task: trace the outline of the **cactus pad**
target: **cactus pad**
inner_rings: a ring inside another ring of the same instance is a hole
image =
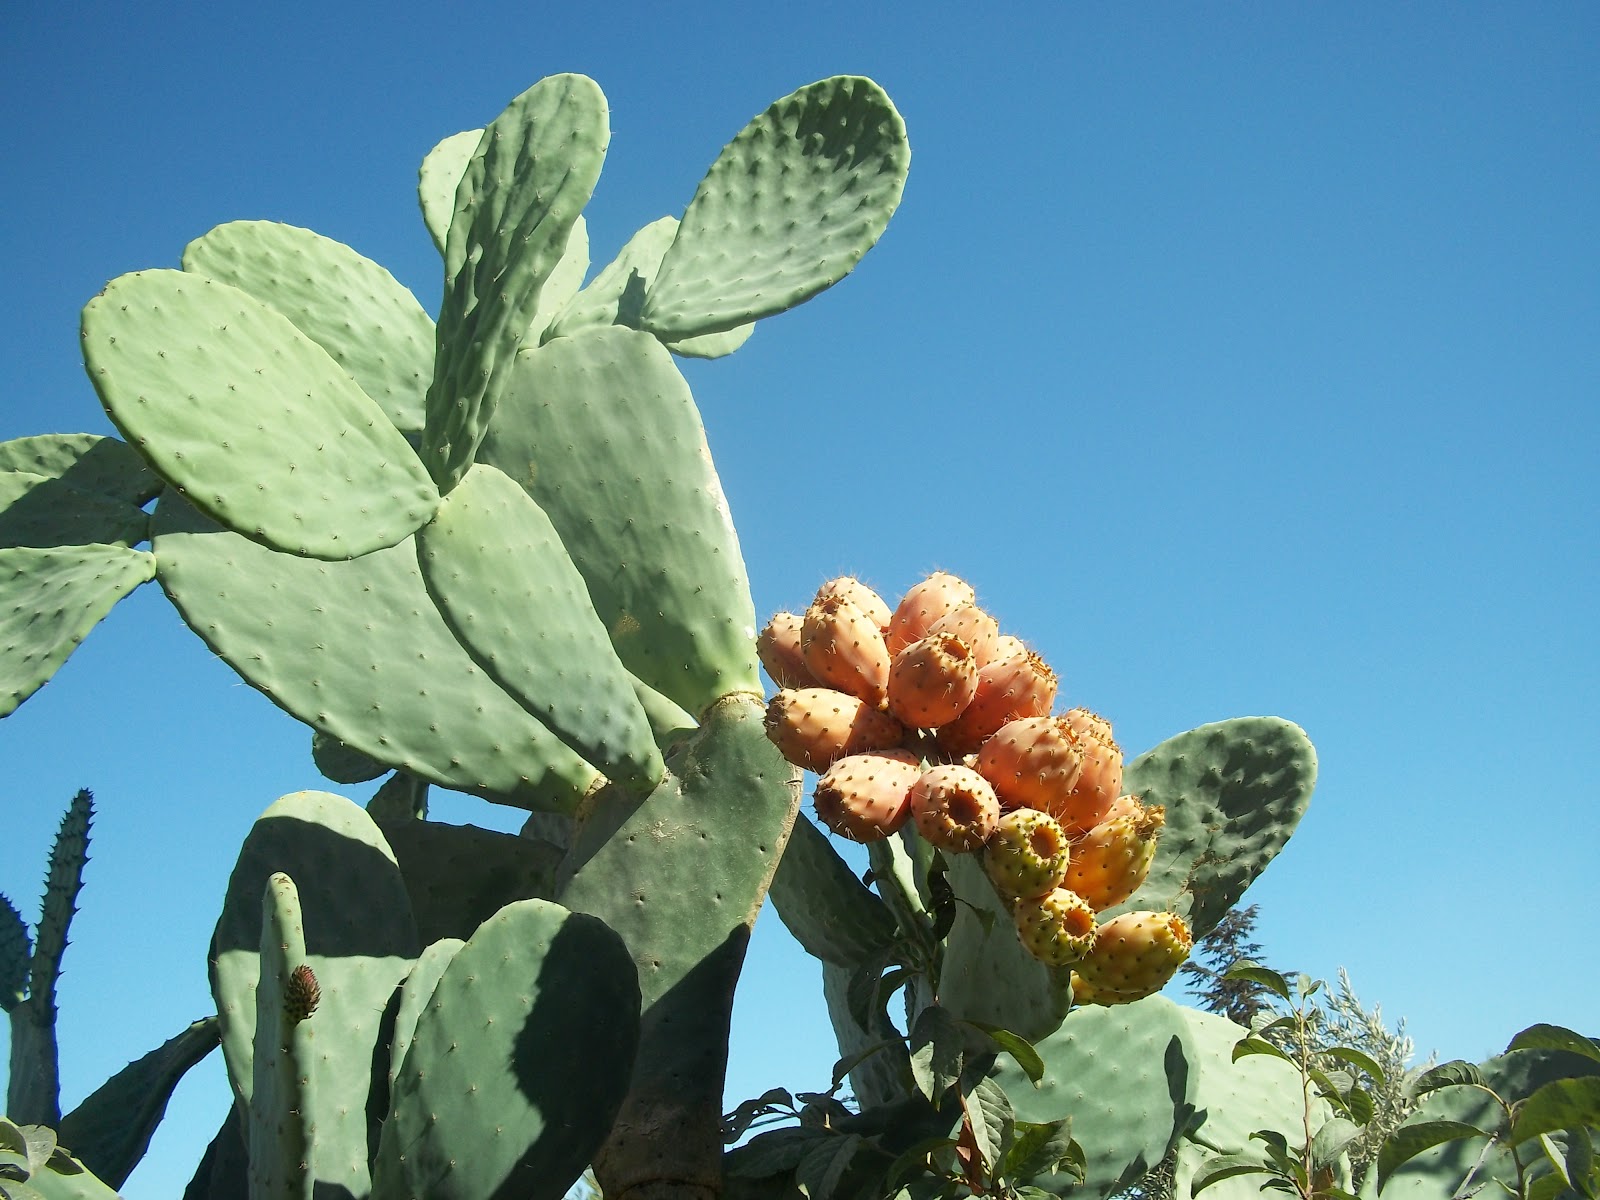
[[[419,169],[418,196],[425,224],[436,247],[442,255],[445,251],[450,227],[456,211],[456,193],[468,163],[477,149],[484,131],[480,128],[453,134],[439,142],[425,157]]]

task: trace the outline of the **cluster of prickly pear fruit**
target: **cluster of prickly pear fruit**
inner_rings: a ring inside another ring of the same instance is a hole
[[[894,609],[858,578],[844,577],[825,582],[803,614],[779,612],[757,639],[760,658],[779,689],[766,708],[767,735],[790,762],[819,774],[813,797],[818,817],[832,832],[858,842],[875,841],[911,824],[926,842],[946,853],[979,853],[992,883],[1013,914],[1019,939],[1032,956],[1054,967],[1074,966],[1079,1000],[1119,1004],[1160,990],[1187,955],[1192,941],[1182,919],[1170,913],[1129,913],[1100,926],[1096,915],[1129,899],[1149,873],[1165,812],[1121,792],[1123,759],[1108,721],[1083,707],[1052,716],[1058,678],[1048,665],[979,606],[969,583],[938,571],[910,589]]]

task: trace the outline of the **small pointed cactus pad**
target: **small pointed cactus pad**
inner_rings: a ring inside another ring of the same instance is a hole
[[[378,1200],[427,1197],[431,1200],[484,1200],[505,1196],[558,1200],[581,1175],[607,1134],[628,1086],[639,1038],[639,982],[624,943],[602,921],[532,898],[509,905],[492,917],[449,958],[420,1013],[395,1080],[375,1166],[373,1195]]]
[[[268,221],[236,221],[220,225],[187,246],[181,259],[184,271],[235,286],[286,317],[349,374],[401,432],[418,432],[422,429],[424,398],[433,373],[434,323],[409,290],[382,267],[343,244],[303,228]]]
[[[806,951],[823,962],[851,969],[872,957],[887,952],[893,942],[896,924],[887,906],[864,885],[828,839],[804,813],[798,815],[771,885],[771,901],[781,921]]]
[[[148,515],[134,505],[75,489],[57,478],[20,470],[0,471],[0,547],[58,547],[97,544],[133,545],[148,538]]]
[[[181,488],[194,505],[231,529],[287,553],[325,559],[346,559],[400,543],[433,514],[439,495],[415,454],[389,418],[330,355],[275,309],[231,285],[182,271],[153,270],[120,276],[86,306],[81,320],[85,367],[112,421],[165,479]]]
[[[717,333],[793,307],[842,279],[879,238],[901,198],[910,158],[903,120],[882,90],[870,79],[840,75],[807,86],[779,100],[745,127],[719,155],[700,185],[646,295],[638,324],[669,342]]]
[[[425,224],[436,247],[441,254],[445,254],[450,227],[456,212],[456,193],[467,166],[477,149],[484,131],[480,129],[472,129],[449,136],[435,145],[424,158],[419,169],[418,196]]]
[[[290,876],[279,872],[268,877],[261,904],[262,921],[260,933],[248,1133],[251,1200],[311,1200],[319,1157],[326,1158],[326,1149],[316,1135],[318,1037],[324,1026],[310,1026],[308,1004],[290,993],[296,979],[307,973],[305,933],[297,890]]]
[[[506,374],[539,309],[540,291],[566,251],[570,232],[598,178],[610,135],[606,100],[595,82],[579,74],[547,77],[519,96],[487,127],[462,176],[445,248],[446,281],[433,379],[427,398],[422,456],[442,492],[451,490],[470,466],[505,387]]]
[[[35,435],[0,442],[0,470],[26,472],[58,480],[76,491],[91,494],[116,503],[141,507],[159,494],[163,484],[137,452],[119,439],[84,433]]]

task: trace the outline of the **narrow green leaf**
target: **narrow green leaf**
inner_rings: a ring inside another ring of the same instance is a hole
[[[1540,1087],[1517,1108],[1507,1145],[1516,1146],[1540,1135],[1560,1130],[1575,1130],[1600,1128],[1600,1074],[1576,1078],[1557,1079]]]
[[[911,1061],[914,1078],[920,1091],[937,1107],[945,1091],[959,1079],[962,1068],[964,1038],[955,1019],[948,1010],[938,1005],[931,1005],[918,1016],[910,1037]]]
[[[738,1178],[759,1179],[793,1171],[805,1156],[820,1140],[833,1136],[823,1130],[801,1127],[788,1127],[759,1134],[744,1145],[729,1151],[723,1158],[725,1175]]]
[[[1312,1160],[1315,1167],[1322,1168],[1334,1164],[1347,1145],[1361,1134],[1361,1128],[1353,1122],[1340,1117],[1333,1117],[1321,1126],[1313,1137],[1311,1147]]]
[[[1232,1061],[1236,1062],[1245,1057],[1253,1055],[1263,1055],[1276,1058],[1297,1066],[1294,1059],[1279,1047],[1263,1038],[1247,1037],[1236,1043],[1232,1053]]]
[[[1070,1132],[1070,1120],[1064,1118],[1046,1123],[1016,1122],[1013,1143],[1005,1158],[1002,1168],[1003,1177],[1009,1179],[1026,1179],[1046,1174],[1053,1174],[1064,1158],[1068,1156],[1074,1144]]]
[[[1422,1073],[1407,1083],[1408,1098],[1415,1100],[1430,1092],[1446,1086],[1471,1085],[1482,1086],[1484,1082],[1483,1076],[1477,1065],[1459,1059],[1448,1061]]]
[[[723,1139],[726,1144],[736,1141],[758,1117],[785,1109],[793,1110],[794,1106],[793,1099],[788,1091],[782,1088],[773,1088],[756,1098],[743,1101],[734,1110],[723,1117]]]
[[[1194,1196],[1214,1184],[1226,1179],[1248,1174],[1270,1174],[1271,1170],[1267,1165],[1247,1155],[1236,1154],[1219,1156],[1206,1161],[1195,1174],[1190,1185],[1190,1195]]]
[[[1467,1123],[1447,1120],[1420,1121],[1401,1126],[1383,1145],[1377,1160],[1378,1184],[1380,1191],[1396,1169],[1417,1155],[1438,1145],[1464,1139],[1490,1136],[1486,1131]]]
[[[1001,1027],[987,1022],[964,1019],[963,1023],[979,1030],[985,1034],[1002,1050],[1012,1057],[1034,1085],[1038,1086],[1045,1073],[1044,1061],[1033,1045],[1021,1036]]]
[[[1507,1047],[1507,1052],[1525,1049],[1544,1049],[1569,1051],[1600,1062],[1600,1047],[1592,1040],[1564,1027],[1542,1023],[1531,1026],[1515,1035]]]
[[[884,1050],[903,1044],[897,1039],[884,1039],[867,1046],[856,1052],[841,1058],[835,1063],[832,1074],[832,1088],[837,1089],[843,1082],[845,1078],[863,1062]]]
[[[864,1143],[860,1135],[851,1134],[841,1136],[835,1135],[818,1144],[806,1153],[795,1169],[795,1180],[811,1200],[831,1200],[841,1179],[857,1152]]]
[[[990,1174],[1004,1161],[1012,1140],[1015,1123],[1015,1115],[1009,1099],[1001,1086],[991,1079],[980,1079],[966,1100],[966,1113],[985,1167]]]
[[[1336,1046],[1320,1052],[1325,1056],[1356,1067],[1363,1071],[1380,1086],[1386,1083],[1387,1077],[1383,1069],[1372,1057],[1357,1049],[1346,1046]]]
[[[1290,986],[1286,978],[1278,972],[1266,967],[1247,961],[1241,961],[1227,970],[1221,977],[1225,980],[1241,980],[1255,983],[1266,988],[1289,1004],[1293,1002]]]

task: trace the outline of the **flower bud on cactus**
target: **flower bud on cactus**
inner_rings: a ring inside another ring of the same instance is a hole
[[[976,596],[971,586],[956,576],[943,572],[935,572],[906,592],[891,617],[886,638],[891,654],[928,635],[935,623],[961,605],[973,603]]]
[[[985,741],[978,752],[977,769],[993,784],[1003,806],[1034,808],[1058,817],[1057,810],[1071,795],[1083,767],[1084,750],[1076,733],[1063,719],[1040,716],[1010,721]]]
[[[997,830],[1001,808],[991,785],[974,770],[961,765],[939,765],[924,771],[909,793],[911,814],[920,835],[934,847],[957,853],[979,850]]]
[[[1158,835],[1165,822],[1164,806],[1143,806],[1136,797],[1126,796],[1118,799],[1105,819],[1072,844],[1072,856],[1065,885],[1079,894],[1098,912],[1119,904],[1130,897],[1145,880],[1153,863]]]
[[[838,596],[829,596],[811,605],[803,617],[801,643],[805,665],[821,683],[856,696],[874,706],[882,703],[888,681],[890,658],[881,632],[868,616],[852,601]]]
[[[768,737],[789,762],[819,774],[843,756],[897,747],[905,737],[905,728],[892,717],[847,694],[823,687],[781,690],[768,703],[764,726]]]
[[[293,968],[284,986],[284,1005],[289,1021],[297,1024],[307,1019],[316,1011],[321,999],[320,987],[312,968],[305,963]]]
[[[814,795],[817,816],[835,833],[858,842],[872,842],[896,832],[910,816],[910,791],[921,773],[920,761],[915,754],[901,749],[859,754],[839,759],[819,778]]]
[[[1140,911],[1122,914],[1099,927],[1092,951],[1075,965],[1074,991],[1081,1003],[1085,995],[1093,995],[1095,1003],[1120,1003],[1139,999],[1161,990],[1187,958],[1192,947],[1192,937],[1186,923],[1173,913]],[[1082,994],[1077,991],[1078,977],[1088,986]]]
[[[1090,952],[1095,944],[1096,922],[1094,911],[1086,901],[1072,890],[1059,887],[1043,896],[1018,901],[1013,910],[1013,917],[1021,943],[1032,957],[1050,966],[1063,967],[1074,964]]]
[[[1023,899],[1045,895],[1061,885],[1069,866],[1070,852],[1068,839],[1058,823],[1046,813],[1025,808],[1002,814],[993,835],[984,847],[984,866],[996,889],[1006,898]]]
[[[1111,724],[1103,718],[1085,709],[1072,709],[1061,718],[1077,733],[1084,752],[1083,769],[1069,796],[1051,810],[1074,836],[1088,830],[1105,819],[1122,788],[1123,756],[1121,749],[1111,735]]]
[[[929,633],[953,633],[969,646],[974,662],[980,670],[993,660],[1000,636],[996,619],[975,604],[966,604],[958,607],[934,623]]]
[[[845,576],[828,581],[820,588],[812,601],[816,604],[832,596],[848,600],[860,609],[881,633],[887,631],[891,617],[891,613],[886,603],[878,593],[855,577]]]
[[[802,616],[789,612],[775,613],[758,636],[756,645],[759,659],[770,677],[780,688],[793,689],[818,687],[819,682],[805,665],[801,646]]]
[[[939,728],[937,734],[939,745],[948,753],[959,756],[976,752],[985,741],[1010,721],[1028,717],[1047,716],[1054,701],[1057,685],[1056,675],[1040,657],[1024,650],[1021,655],[993,660],[978,673],[977,684],[972,700],[955,720]]]
[[[978,684],[978,671],[967,644],[953,634],[940,633],[918,640],[896,654],[890,668],[887,689],[887,703],[890,712],[906,725],[915,728],[934,728],[948,723],[961,714],[975,694]]]

